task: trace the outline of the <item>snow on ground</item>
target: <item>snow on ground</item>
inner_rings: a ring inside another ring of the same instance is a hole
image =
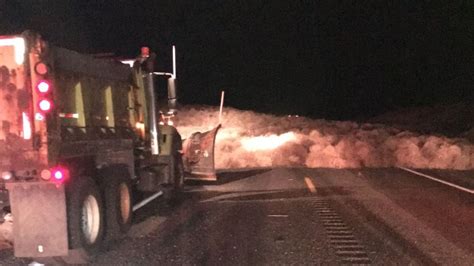
[[[465,139],[422,134],[389,126],[378,124],[316,120],[295,116],[275,116],[247,111],[243,111],[226,107],[223,112],[222,127],[217,136],[216,145],[216,166],[220,169],[234,168],[294,166],[340,168],[379,167],[404,166],[415,168],[432,168],[461,170],[474,168],[474,146]],[[181,134],[185,138],[198,131],[204,132],[213,128],[218,124],[218,107],[189,106],[181,109],[176,118],[176,123]],[[421,132],[431,132],[437,122],[428,115],[434,113],[423,109],[400,114],[394,113],[378,117],[375,121],[402,125],[405,128],[415,129],[422,124]],[[6,221],[0,225],[0,249],[11,247],[11,217],[6,217]],[[448,115],[445,120],[451,123]],[[454,129],[450,125],[445,128]]]
[[[383,167],[402,166],[416,168],[429,168],[462,170],[474,168],[474,146],[464,138],[450,138],[439,135],[425,135],[380,124],[375,124],[319,120],[314,120],[303,117],[293,116],[275,116],[247,111],[243,111],[226,107],[222,117],[222,128],[217,135],[215,160],[217,169],[256,167],[300,166],[307,167],[349,168],[370,167]],[[194,132],[199,131],[203,132],[211,129],[218,124],[218,108],[205,106],[188,106],[180,110],[176,119],[176,124],[184,139]]]

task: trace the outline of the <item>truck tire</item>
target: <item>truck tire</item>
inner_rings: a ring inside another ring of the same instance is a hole
[[[184,189],[184,165],[183,160],[181,154],[179,154],[175,156],[175,160],[174,179],[175,177],[174,184],[174,190],[173,192],[177,194],[181,193]]]
[[[107,176],[104,176],[104,189],[103,187],[105,203],[106,222],[105,231],[105,237],[107,241],[113,240],[118,238],[130,229],[132,221],[132,209],[133,207],[131,181],[126,175],[117,171],[111,170]]]
[[[95,253],[101,246],[103,239],[105,219],[101,194],[97,185],[91,178],[83,176],[72,179],[70,184],[67,185],[67,210],[68,222],[69,244],[71,249],[83,249],[86,253],[91,254]]]
[[[166,191],[165,198],[167,203],[172,206],[180,203],[183,190],[184,190],[184,166],[181,154],[179,154],[174,157],[175,162],[174,163],[174,167],[173,171],[174,177],[173,183],[171,187],[170,186],[167,193]]]

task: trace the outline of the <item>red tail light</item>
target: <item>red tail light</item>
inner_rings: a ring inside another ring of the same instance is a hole
[[[45,99],[44,99],[40,101],[38,105],[41,111],[46,112],[50,111],[52,108],[52,104],[49,100]]]
[[[35,70],[36,74],[42,75],[46,75],[49,71],[48,66],[44,63],[42,62],[38,62],[35,66]]]
[[[141,47],[141,56],[144,57],[149,57],[150,55],[150,51],[149,47]]]
[[[50,84],[48,82],[44,81],[40,81],[37,85],[37,88],[38,92],[39,92],[44,94],[49,92],[50,90]]]
[[[57,180],[63,180],[64,178],[64,174],[61,170],[57,170],[52,174],[54,174],[54,178]]]
[[[35,99],[37,108],[39,109],[37,113],[40,113],[44,118],[46,113],[50,112],[54,108],[53,101],[53,96],[52,94],[54,87],[51,82],[47,77],[48,71],[47,66],[43,63],[39,62],[35,67],[35,71],[38,75],[36,77],[37,79],[35,89],[36,95]],[[37,117],[35,114],[35,120],[41,121],[45,119],[37,119]],[[39,73],[43,73],[46,75],[39,75]]]
[[[69,171],[67,168],[60,166],[53,168],[51,170],[52,181],[61,183],[65,181],[65,180],[69,178]]]

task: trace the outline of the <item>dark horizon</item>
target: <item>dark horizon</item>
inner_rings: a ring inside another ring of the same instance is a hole
[[[176,44],[178,53],[178,76],[181,103],[218,105],[221,90],[226,90],[226,104],[238,108],[278,114],[297,114],[320,118],[341,119],[365,118],[401,107],[452,103],[472,100],[471,85],[474,79],[472,72],[474,65],[474,3],[467,1],[373,2],[357,2],[270,1],[260,0],[238,1],[146,1],[138,3],[126,1],[83,2],[79,1],[64,2],[55,0],[37,1],[30,0],[15,1],[0,0],[0,35],[18,33],[26,29],[38,31],[48,40],[56,45],[86,53],[110,52],[120,56],[134,57],[142,46],[148,46],[158,54],[158,67],[162,70],[171,70],[171,45]]]

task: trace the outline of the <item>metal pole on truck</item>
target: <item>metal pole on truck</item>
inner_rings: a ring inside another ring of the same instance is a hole
[[[221,95],[220,107],[219,114],[219,118],[218,122],[219,122],[218,124],[220,125],[222,121],[222,113],[223,109],[224,97],[225,92],[223,91],[222,90]]]

